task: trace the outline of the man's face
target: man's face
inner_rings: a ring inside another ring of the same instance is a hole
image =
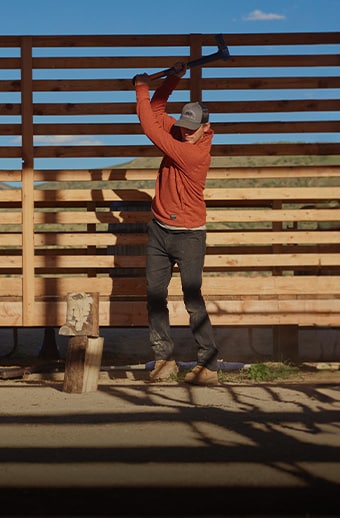
[[[183,142],[187,142],[191,144],[194,144],[200,140],[204,133],[204,125],[201,125],[197,130],[193,130],[186,128],[180,127],[181,137],[181,138]]]

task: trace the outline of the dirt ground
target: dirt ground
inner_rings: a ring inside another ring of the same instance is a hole
[[[218,387],[195,387],[179,382],[152,384],[148,382],[150,351],[142,343],[120,333],[112,348],[108,337],[96,391],[78,394],[63,391],[65,344],[59,344],[60,359],[39,358],[43,337],[20,337],[15,352],[1,358],[0,375],[0,516],[81,517],[140,517],[221,518],[225,516],[254,518],[277,516],[283,518],[339,517],[340,471],[340,361],[328,361],[338,346],[334,339],[328,340],[329,356],[324,345],[311,360],[301,362],[297,371],[288,378],[269,382],[255,382],[245,377],[249,351],[263,351],[261,358],[266,359],[270,341],[253,335],[252,349],[242,334],[227,351],[231,360],[224,367],[222,381]],[[123,355],[123,348],[133,354]],[[6,349],[12,351],[10,340]]]
[[[275,516],[308,517],[339,517],[340,471],[340,407],[339,370],[316,369],[315,365],[309,365],[294,378],[280,383],[256,383],[235,378],[216,387],[195,387],[175,382],[151,384],[147,381],[148,372],[143,368],[107,368],[101,371],[97,391],[80,394],[63,392],[63,372],[32,372],[20,379],[0,380],[1,399],[0,428],[0,516],[60,516],[199,517],[219,518],[223,516],[244,517]]]

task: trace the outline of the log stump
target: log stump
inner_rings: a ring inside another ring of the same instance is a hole
[[[104,339],[99,336],[99,294],[95,292],[87,293],[83,292],[67,294],[67,309],[66,322],[59,330],[60,335],[70,336],[66,357],[63,391],[71,393],[80,393],[96,391],[98,386],[98,382],[101,363]]]

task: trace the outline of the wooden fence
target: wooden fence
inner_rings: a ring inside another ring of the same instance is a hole
[[[146,325],[144,263],[145,225],[150,217],[149,208],[159,156],[157,149],[143,136],[135,112],[135,96],[131,78],[140,71],[153,72],[171,66],[177,59],[186,61],[217,51],[214,34],[185,35],[37,36],[0,37],[0,143],[0,278],[0,326],[59,326],[64,322],[66,293],[73,291],[99,291],[101,296],[100,326]],[[212,166],[207,183],[208,247],[204,276],[204,288],[214,325],[263,324],[338,325],[340,308],[339,236],[340,114],[340,33],[223,34],[231,55],[229,62],[220,61],[191,69],[169,101],[169,112],[177,116],[184,102],[202,99],[208,107],[215,132]],[[188,321],[181,302],[179,280],[175,275],[170,288],[170,309],[174,325],[184,325]]]

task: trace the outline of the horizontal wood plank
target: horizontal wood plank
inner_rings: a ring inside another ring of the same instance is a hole
[[[203,292],[206,297],[224,296],[234,299],[246,297],[268,298],[286,298],[297,299],[309,297],[314,299],[326,297],[330,299],[340,298],[340,276],[323,275],[297,276],[256,276],[238,275],[217,277],[205,275],[203,279]],[[139,277],[102,277],[72,276],[65,277],[61,276],[47,277],[36,277],[34,283],[36,298],[65,298],[68,292],[87,291],[95,290],[99,292],[102,299],[106,297],[125,298],[144,298],[146,291],[146,281],[145,276]],[[5,298],[17,298],[22,296],[22,286],[20,277],[1,278],[0,289],[0,297]],[[181,295],[181,284],[179,276],[174,276],[171,280],[169,287],[169,296],[173,297]]]
[[[128,69],[137,68],[145,70],[149,68],[156,68],[163,69],[172,66],[174,62],[181,61],[189,61],[190,57],[188,50],[184,53],[165,56],[122,56],[89,56],[67,57],[37,57],[33,58],[33,67],[36,69],[58,69],[56,68],[67,69],[73,68],[80,69],[117,68],[121,69],[128,68]],[[235,57],[231,56],[228,61],[228,67],[234,68],[247,67],[302,67],[327,67],[340,65],[340,57],[336,54],[323,54],[305,55],[291,54],[276,56],[278,55],[238,55]],[[19,68],[19,60],[14,58],[3,58],[0,61],[0,68],[3,63],[3,68]],[[216,62],[204,64],[207,67],[215,67],[213,68],[225,67],[224,60],[217,60]],[[173,52],[177,52],[175,48]]]
[[[289,179],[302,178],[340,177],[340,167],[336,165],[334,166],[286,166],[275,166],[249,167],[211,167],[208,173],[207,180],[220,179],[251,179],[272,178],[277,180],[281,178]],[[155,180],[157,175],[157,169],[153,168],[132,169],[130,168],[113,168],[115,169],[77,170],[35,170],[35,180],[40,182],[57,181],[75,182],[82,181],[116,181],[151,180]],[[5,181],[9,181],[7,175],[15,173],[18,179],[22,176],[20,171],[8,173],[4,171],[0,171],[0,180]]]
[[[265,301],[261,300],[237,301],[217,300],[213,302],[207,302],[207,307],[213,326],[264,325],[294,325],[309,326],[320,325],[324,327],[331,326],[338,326],[340,314],[340,300],[330,301],[317,300],[303,301]],[[147,325],[147,316],[145,303],[141,301],[119,301],[114,302],[102,301],[100,305],[100,326],[125,327]],[[61,326],[65,323],[66,307],[66,302],[62,301],[54,302],[42,302],[38,301],[32,325],[40,327],[49,326]],[[20,326],[22,321],[21,306],[19,302],[10,301],[6,302],[0,301],[0,319],[5,322],[6,327]],[[182,301],[169,301],[170,322],[173,326],[188,326],[188,316]]]
[[[336,200],[340,198],[340,187],[295,187],[291,188],[283,187],[267,187],[265,188],[255,187],[251,189],[249,187],[241,188],[211,188],[207,187],[204,194],[206,201],[215,200],[232,200],[236,201],[241,200],[262,200],[266,201],[279,200],[287,201],[312,200]],[[120,189],[85,189],[35,190],[34,196],[35,202],[47,202],[98,201],[151,201],[154,194],[154,189],[143,188]],[[9,201],[20,200],[20,192],[4,191],[0,191],[0,201]]]
[[[306,221],[313,222],[340,221],[340,209],[284,209],[280,210],[262,209],[254,210],[245,208],[241,210],[222,210],[207,209],[207,223],[234,222],[291,222]],[[102,211],[98,212],[72,211],[66,212],[34,212],[34,224],[93,224],[146,223],[151,219],[151,215],[150,211],[145,212],[141,211],[136,212],[130,211]],[[12,213],[1,216],[2,223],[21,223],[21,217],[19,213]]]
[[[229,157],[236,156],[240,157],[249,156],[308,156],[339,155],[339,145],[337,142],[313,143],[292,143],[270,142],[272,143],[244,144],[213,144],[211,153],[213,157]],[[136,156],[153,157],[160,157],[161,155],[158,149],[151,145],[81,145],[55,146],[46,145],[35,147],[34,152],[36,158],[77,158],[98,157],[102,158],[111,157],[128,158]],[[20,148],[9,148],[4,156],[14,158],[19,156]]]
[[[340,268],[340,254],[290,254],[265,254],[249,255],[245,254],[241,255],[234,254],[230,255],[212,254],[207,255],[205,259],[205,268],[251,268],[255,270],[259,268],[268,268],[282,267],[286,269],[292,268],[313,267],[321,269],[332,266]],[[105,256],[101,255],[63,255],[57,255],[35,256],[34,261],[35,268],[39,269],[44,268],[54,271],[65,268],[76,269],[86,269],[95,267],[96,271],[103,269],[118,268],[145,268],[146,263],[146,259],[145,255],[109,255]],[[21,256],[12,256],[0,256],[0,268],[22,268],[22,260]]]
[[[230,232],[208,233],[207,238],[207,246],[213,246],[219,245],[228,246],[236,245],[275,244],[313,244],[329,243],[340,244],[340,232],[335,231],[302,231],[294,232],[290,231],[274,232]],[[147,241],[147,235],[134,233],[128,234],[94,233],[66,233],[60,234],[56,232],[54,233],[36,233],[34,237],[34,244],[38,247],[51,246],[72,247],[76,247],[120,245],[144,245]],[[21,234],[0,234],[0,247],[6,246],[21,247]]]
[[[288,133],[331,133],[340,131],[340,121],[309,121],[299,122],[274,121],[268,122],[264,121],[254,122],[214,122],[213,127],[216,134],[237,134]],[[139,123],[125,123],[121,122],[113,123],[87,123],[80,123],[36,124],[33,126],[35,135],[139,135],[144,133]],[[19,135],[21,130],[20,125],[0,125],[0,134],[5,135]]]
[[[259,244],[296,244],[329,243],[340,244],[340,231],[288,231],[276,232],[272,231],[260,232],[226,232],[207,233],[207,246],[219,245],[230,246],[244,244],[250,245]],[[88,232],[82,233],[66,233],[60,234],[56,232],[54,233],[36,233],[34,237],[34,242],[36,247],[47,246],[82,247],[91,246],[126,245],[144,245],[147,241],[147,236],[143,234],[129,233],[131,234],[114,234],[107,232],[103,233],[92,233]],[[11,244],[18,243],[18,237],[12,236]]]
[[[299,112],[338,111],[339,107],[339,99],[318,99],[300,99],[233,101],[206,101],[205,103],[210,113],[254,113]],[[47,103],[35,103],[33,107],[35,116],[43,116],[100,115],[135,115],[136,111],[136,107],[135,102],[121,102],[99,103],[84,102],[74,103]],[[3,110],[3,114],[20,115],[20,105],[0,105],[0,110]],[[168,104],[170,112],[176,114],[180,113],[183,105],[182,102],[171,101],[170,99]]]

